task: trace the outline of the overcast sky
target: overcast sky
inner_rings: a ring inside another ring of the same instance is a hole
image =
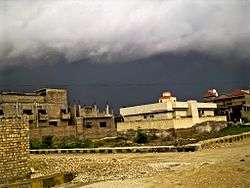
[[[47,72],[42,74],[50,74],[48,66],[56,67],[60,63],[72,65],[72,70],[80,64],[81,69],[76,68],[78,74],[85,73],[85,68],[91,63],[100,64],[94,69],[102,72],[104,65],[114,67],[120,66],[126,69],[128,77],[122,80],[118,79],[119,73],[113,73],[109,81],[119,80],[119,82],[131,78],[128,73],[134,71],[130,64],[140,62],[141,68],[146,70],[139,75],[155,82],[155,75],[148,75],[147,69],[153,65],[145,65],[150,58],[154,57],[156,70],[160,69],[159,63],[164,63],[171,67],[183,68],[178,63],[180,58],[187,63],[193,75],[199,66],[209,67],[208,64],[220,64],[227,67],[220,73],[227,75],[233,74],[237,77],[239,84],[229,86],[248,86],[249,77],[239,72],[235,68],[248,68],[250,64],[250,2],[243,0],[137,0],[52,0],[35,1],[27,0],[0,0],[0,69],[3,73],[0,77],[1,85],[7,84],[9,89],[17,88],[14,83],[18,83],[40,87],[42,82],[35,81],[37,75],[21,74],[19,68],[39,69],[39,66],[47,66]],[[94,83],[105,80],[105,76],[97,75],[95,71],[89,79]],[[185,79],[176,71],[177,83],[182,83]],[[58,77],[71,78],[59,72]],[[11,76],[5,73],[11,70],[15,76]],[[60,84],[56,78],[50,82]],[[122,97],[117,101],[125,99],[125,94],[121,94]],[[134,77],[130,82],[136,82],[138,78]],[[137,95],[143,95],[141,91],[137,91]],[[229,80],[226,76],[222,81]],[[197,62],[204,63],[197,66]],[[97,90],[93,87],[93,94]],[[34,81],[28,84],[29,79]],[[172,60],[168,54],[172,54]],[[236,72],[230,72],[233,68]],[[243,77],[239,80],[239,74]],[[73,93],[78,92],[74,88]],[[112,92],[106,94],[112,95]]]
[[[84,58],[92,58],[101,61],[104,59],[110,62],[118,63],[121,61],[128,61],[164,52],[171,52],[191,50],[196,50],[217,55],[228,55],[233,49],[239,57],[245,58],[250,56],[250,6],[249,1],[241,0],[214,0],[210,1],[204,0],[157,0],[153,1],[147,0],[133,0],[129,1],[121,0],[44,0],[40,1],[22,0],[1,0],[1,10],[0,15],[2,19],[1,26],[1,35],[0,42],[1,46],[0,55],[1,58],[13,58],[21,56],[27,56],[33,58],[40,58],[52,53],[58,53],[63,55],[70,63]]]

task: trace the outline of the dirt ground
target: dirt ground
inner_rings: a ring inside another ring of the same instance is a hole
[[[72,185],[79,187],[92,188],[114,188],[121,187],[138,188],[140,187],[147,188],[183,187],[250,187],[250,139],[236,143],[220,145],[212,149],[208,149],[196,152],[182,153],[158,153],[136,154],[104,154],[82,155],[47,155],[49,156],[33,155],[31,159],[33,167],[41,174],[48,174],[60,171],[60,172],[69,171],[74,172],[78,175],[74,180]]]

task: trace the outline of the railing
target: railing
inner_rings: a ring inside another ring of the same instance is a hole
[[[70,119],[70,114],[68,113],[62,113],[61,115],[61,119],[66,120]]]
[[[48,120],[48,114],[43,114],[39,113],[38,116],[39,120]]]

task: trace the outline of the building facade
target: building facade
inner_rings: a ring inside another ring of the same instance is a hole
[[[91,106],[87,106],[75,105],[70,110],[72,115],[73,121],[78,127],[78,133],[84,136],[84,137],[93,138],[99,138],[107,136],[116,136],[116,127],[113,114],[110,110],[108,105],[106,105],[106,110],[102,111],[95,105]]]
[[[158,102],[158,103],[149,104],[131,107],[121,108],[119,113],[123,116],[124,122],[119,124],[118,130],[143,128],[150,129],[155,129],[184,128],[188,128],[198,123],[201,123],[207,121],[224,121],[227,119],[224,117],[215,117],[215,110],[217,109],[217,105],[214,103],[204,103],[191,100],[184,102],[177,101],[176,97],[173,97],[170,92],[163,92],[163,93]]]
[[[30,128],[39,127],[68,125],[70,119],[70,115],[68,111],[67,91],[63,89],[42,89],[29,93],[5,92],[1,92],[0,97],[0,116],[8,118],[9,117],[14,117],[28,116]]]
[[[25,116],[28,120],[30,131],[30,139],[41,139],[47,136],[62,137],[73,136],[91,138],[99,138],[109,136],[113,136],[116,134],[116,130],[113,113],[112,114],[107,106],[105,112],[101,112],[96,106],[86,106],[82,107],[79,105],[74,105],[72,106],[68,105],[68,101],[67,90],[63,89],[55,89],[45,88],[29,93],[5,92],[0,92],[0,118],[22,117]]]
[[[153,120],[174,119],[178,119],[187,117],[191,117],[195,119],[199,119],[197,118],[202,117],[214,116],[214,113],[218,106],[214,103],[201,103],[194,100],[190,100],[185,102],[180,102],[176,100],[176,97],[172,97],[170,92],[164,92],[160,98],[158,103],[149,104],[131,107],[123,108],[120,109],[120,113],[123,117],[125,122],[128,121],[140,121]]]
[[[228,120],[231,121],[245,121],[249,122],[250,120],[250,92],[249,88],[248,90],[239,89],[232,91],[231,92],[219,95],[216,90],[212,89],[214,90],[208,90],[208,92],[203,96],[203,100],[206,102],[213,102],[217,104],[218,108],[217,113],[221,115],[226,115]],[[211,92],[211,91],[215,91],[216,92]]]

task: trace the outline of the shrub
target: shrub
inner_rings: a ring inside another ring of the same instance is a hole
[[[139,144],[142,144],[150,142],[149,141],[149,139],[146,133],[139,129],[136,134],[135,138],[135,142]]]
[[[42,146],[42,142],[40,140],[36,139],[32,140],[30,142],[30,149],[42,149],[43,147]]]
[[[88,139],[79,139],[77,142],[77,147],[82,148],[94,148],[95,147],[95,143]]]
[[[95,143],[88,139],[80,139],[73,137],[65,137],[61,139],[56,138],[54,139],[53,140],[53,136],[46,136],[42,138],[42,141],[35,139],[30,141],[30,149],[42,149],[57,148],[64,149],[83,148],[92,148],[96,147],[95,144]]]
[[[95,143],[88,139],[84,139],[72,138],[67,138],[69,139],[64,138],[63,140],[59,141],[57,142],[59,142],[57,147],[63,149],[81,148],[93,148],[95,147]]]
[[[49,135],[50,136],[46,136],[42,137],[42,147],[47,149],[52,148],[53,142],[53,136]]]

